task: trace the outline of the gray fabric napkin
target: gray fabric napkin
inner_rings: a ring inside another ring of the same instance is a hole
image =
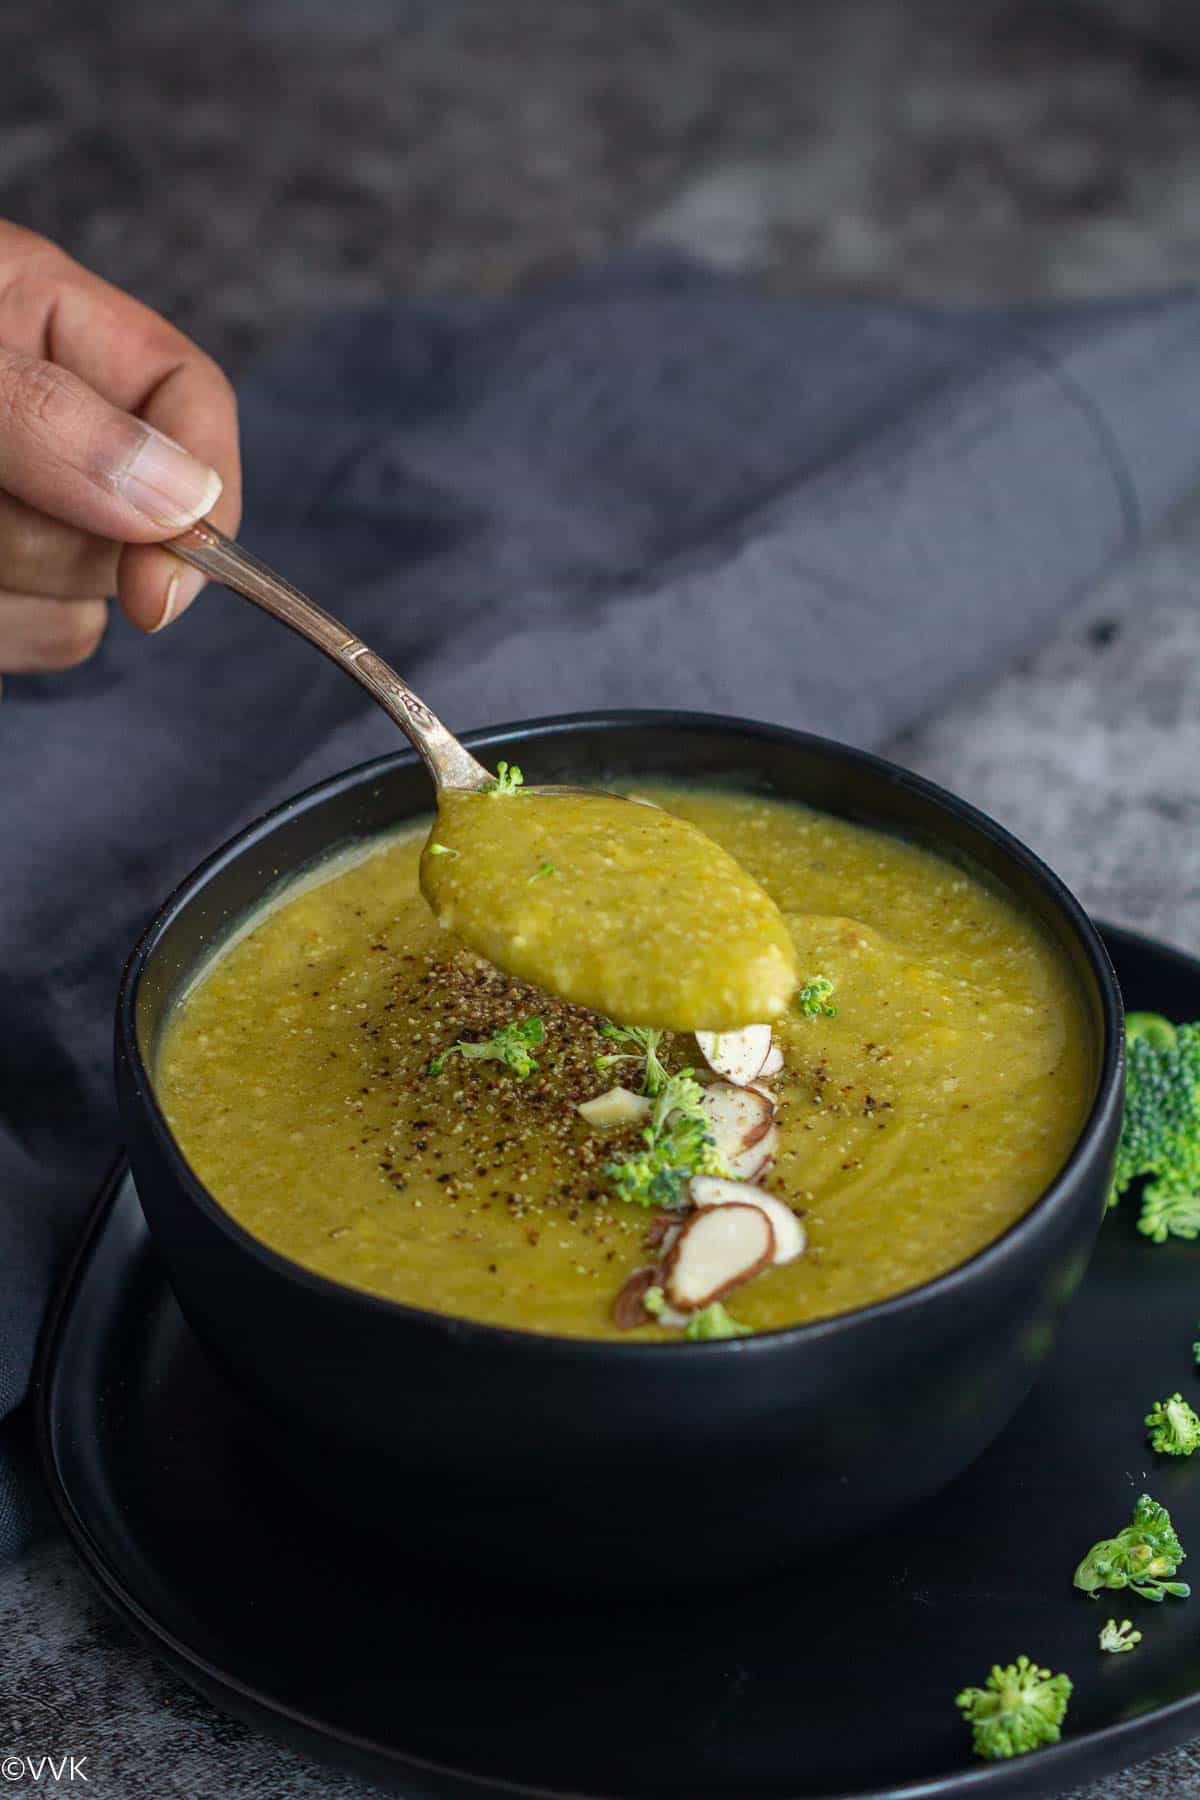
[[[500,302],[400,303],[332,321],[274,355],[242,389],[249,504],[244,539],[388,654],[455,727],[604,704],[697,707],[773,719],[872,745],[912,723],[965,683],[986,679],[1029,647],[1200,477],[1200,298],[1191,292],[1099,305],[975,314],[884,304],[769,299],[685,264],[635,259],[531,295]],[[110,1079],[110,1017],[121,961],[158,901],[201,856],[266,805],[327,773],[396,746],[396,731],[350,682],[246,603],[214,589],[162,637],[145,641],[118,622],[92,665],[66,676],[9,680],[0,716],[0,1557],[14,1554],[31,1529],[16,1420],[50,1286],[118,1139]]]

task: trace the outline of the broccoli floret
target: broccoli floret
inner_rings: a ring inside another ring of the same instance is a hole
[[[497,775],[493,784],[489,791],[493,797],[509,796],[518,792],[524,785],[523,773],[518,765],[511,765],[505,761],[497,761]]]
[[[800,989],[796,997],[796,1004],[806,1018],[815,1018],[823,1015],[831,1018],[836,1016],[837,1009],[828,1002],[834,990],[832,980],[823,976],[815,976],[808,979]]]
[[[957,1697],[957,1704],[973,1728],[973,1749],[978,1756],[989,1760],[1013,1757],[1058,1741],[1073,1684],[1065,1674],[1053,1675],[1023,1655],[1006,1667],[994,1665],[983,1687],[967,1687]]]
[[[1119,1625],[1111,1617],[1102,1628],[1099,1635],[1099,1647],[1102,1651],[1112,1653],[1130,1652],[1141,1641],[1143,1633],[1133,1628],[1130,1620],[1124,1618]]]
[[[1168,1510],[1144,1494],[1135,1506],[1132,1522],[1113,1538],[1095,1543],[1080,1563],[1074,1574],[1074,1585],[1094,1598],[1102,1589],[1120,1590],[1126,1587],[1146,1600],[1159,1603],[1169,1594],[1184,1599],[1191,1593],[1188,1584],[1165,1579],[1173,1576],[1186,1555],[1173,1528]]]
[[[656,1096],[669,1080],[668,1072],[658,1055],[658,1047],[664,1034],[662,1030],[655,1028],[623,1027],[609,1023],[603,1026],[602,1035],[613,1042],[632,1045],[631,1050],[603,1055],[595,1058],[595,1067],[599,1073],[606,1075],[619,1063],[631,1060],[644,1062],[645,1068],[641,1092],[650,1097]]]
[[[733,1319],[721,1302],[716,1301],[692,1315],[688,1320],[684,1332],[684,1337],[691,1341],[713,1341],[751,1335],[752,1329]],[[656,1317],[661,1317],[667,1305],[662,1286],[652,1285],[644,1294],[642,1304],[646,1311]]]
[[[698,1174],[724,1175],[728,1172],[719,1154],[701,1102],[703,1090],[688,1070],[669,1075],[655,1056],[658,1032],[645,1032],[637,1035],[655,1041],[646,1047],[647,1069],[643,1092],[654,1095],[650,1120],[642,1135],[644,1150],[608,1164],[605,1171],[623,1197],[643,1205],[669,1207],[678,1204],[691,1177]]]
[[[654,1095],[650,1119],[650,1128],[657,1138],[668,1122],[675,1123],[675,1117],[695,1119],[707,1124],[707,1119],[702,1106],[703,1089],[687,1069],[675,1074],[669,1075]]]
[[[684,1116],[657,1134],[648,1126],[643,1133],[644,1150],[630,1157],[607,1164],[605,1172],[622,1197],[647,1207],[669,1208],[678,1204],[691,1177],[698,1174],[725,1174],[725,1166],[717,1152],[713,1138],[701,1118]]]
[[[1200,1234],[1200,1194],[1191,1192],[1177,1193],[1169,1191],[1170,1183],[1157,1182],[1145,1189],[1137,1229],[1155,1242],[1164,1243],[1170,1235],[1192,1241]]]
[[[1124,1116],[1109,1204],[1114,1205],[1137,1177],[1151,1177],[1144,1190],[1138,1230],[1158,1243],[1171,1235],[1193,1239],[1200,1235],[1200,1024],[1173,1025],[1159,1014],[1132,1014],[1127,1022],[1127,1084]]]
[[[1143,1038],[1158,1049],[1169,1049],[1176,1043],[1177,1027],[1162,1015],[1144,1011],[1126,1013],[1125,1030],[1127,1045]]]
[[[544,1023],[539,1015],[523,1021],[513,1021],[497,1030],[489,1039],[479,1042],[459,1041],[431,1061],[427,1070],[432,1077],[439,1074],[450,1056],[461,1055],[464,1059],[495,1060],[502,1062],[518,1076],[524,1079],[539,1067],[530,1047],[544,1042]]]
[[[1195,1363],[1200,1367],[1200,1339],[1193,1342],[1192,1346],[1193,1358]],[[1200,1323],[1198,1323],[1198,1329],[1200,1329]]]
[[[685,1338],[692,1341],[713,1341],[753,1335],[751,1328],[740,1323],[731,1316],[719,1300],[690,1316],[684,1334]]]
[[[1165,1400],[1157,1402],[1145,1418],[1151,1447],[1160,1454],[1190,1456],[1200,1445],[1200,1417],[1178,1392]]]

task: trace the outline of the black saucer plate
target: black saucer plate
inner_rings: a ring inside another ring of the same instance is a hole
[[[946,1492],[897,1525],[746,1590],[549,1595],[423,1568],[419,1526],[388,1545],[359,1538],[314,1511],[258,1454],[252,1429],[200,1355],[159,1272],[131,1181],[118,1170],[106,1188],[47,1330],[37,1387],[44,1466],[63,1520],[92,1575],[119,1612],[218,1704],[328,1760],[410,1793],[792,1800],[1054,1793],[1200,1732],[1200,1598],[1155,1607],[1115,1593],[1094,1604],[1071,1589],[1073,1565],[1092,1541],[1120,1527],[1143,1489],[1165,1503],[1200,1560],[1200,1470],[1149,1453],[1140,1420],[1154,1399],[1177,1388],[1200,1395],[1191,1349],[1200,1313],[1200,1245],[1152,1246],[1134,1232],[1134,1205],[1113,1213],[1042,1381],[997,1443]],[[973,1763],[954,1693],[1022,1652],[1071,1675],[1076,1688],[1060,1745],[1004,1764]],[[1200,962],[1119,930],[1105,932],[1130,1006],[1200,1018]],[[1108,1614],[1135,1614],[1145,1639],[1131,1655],[1102,1655],[1096,1635]],[[670,1532],[670,1519],[646,1517],[647,1534]],[[905,1455],[902,1419],[892,1453]]]

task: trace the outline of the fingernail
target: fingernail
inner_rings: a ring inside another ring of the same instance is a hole
[[[191,603],[206,584],[206,577],[201,571],[181,568],[171,576],[166,588],[162,611],[156,623],[148,629],[152,635],[164,630]]]
[[[223,488],[218,473],[151,426],[142,426],[143,438],[118,480],[118,488],[125,499],[155,525],[167,530],[179,530],[211,511]]]
[[[182,570],[171,576],[166,589],[162,610],[157,620],[148,630],[151,635],[163,630],[171,621],[175,614]]]

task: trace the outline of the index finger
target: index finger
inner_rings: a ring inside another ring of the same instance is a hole
[[[218,471],[224,488],[210,516],[223,531],[236,532],[241,510],[241,479],[236,400],[220,367],[184,335],[149,308],[72,261],[51,244],[13,225],[0,225],[0,344],[52,363],[75,375],[110,403],[145,420]],[[151,630],[184,607],[203,583],[201,577],[167,552],[138,545],[122,553],[118,578],[122,605],[136,624]]]

